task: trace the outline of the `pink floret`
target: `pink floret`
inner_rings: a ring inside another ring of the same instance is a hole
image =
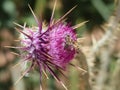
[[[53,62],[59,66],[63,68],[65,68],[68,63],[73,59],[76,52],[75,53],[75,49],[73,45],[71,45],[66,47],[66,42],[65,38],[69,35],[72,40],[75,41],[76,41],[76,34],[74,30],[68,25],[62,24],[58,24],[57,26],[53,27],[51,31],[50,30],[50,35],[49,40],[50,38],[50,41],[49,45],[50,43],[50,48],[49,53],[53,58]]]

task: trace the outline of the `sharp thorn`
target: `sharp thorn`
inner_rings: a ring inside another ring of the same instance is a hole
[[[50,21],[50,25],[53,19],[54,14],[57,2],[57,0],[55,0],[53,9]]]
[[[83,69],[78,66],[74,65],[75,64],[70,63],[70,65],[76,68],[81,71],[84,71],[86,74],[87,71]]]
[[[15,22],[12,23],[18,26],[23,29],[25,28],[21,25]]]
[[[39,25],[38,19],[37,18],[30,5],[28,3],[28,6],[34,17],[34,18],[38,25]]]
[[[47,79],[49,79],[49,78],[45,71],[42,69],[43,72]]]
[[[24,47],[20,47],[8,46],[3,46],[6,48],[22,48]]]
[[[18,63],[11,67],[11,69],[15,68],[23,62],[18,62]]]
[[[22,41],[20,40],[13,40],[16,42]]]
[[[20,54],[14,52],[10,52],[10,53],[15,55],[20,56]]]
[[[59,19],[55,22],[57,23],[61,21],[72,11],[77,7],[77,5],[75,6],[71,9],[64,15]]]
[[[83,22],[78,24],[72,27],[74,29],[78,28],[82,26],[88,22],[89,21],[85,21]]]
[[[40,86],[40,90],[43,90],[42,87],[41,83]]]
[[[14,85],[15,85],[24,77],[27,72],[24,72],[22,76],[21,75],[17,81],[16,81]]]
[[[66,89],[64,90],[69,90],[67,88],[62,81],[60,81],[61,85]]]
[[[22,31],[17,28],[15,28],[18,32],[23,34],[29,38],[32,39],[32,37],[31,37]]]

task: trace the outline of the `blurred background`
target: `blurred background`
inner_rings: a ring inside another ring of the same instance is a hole
[[[68,90],[120,90],[120,77],[119,79],[120,73],[120,42],[119,37],[120,39],[119,18],[119,12],[120,8],[119,1],[115,0],[58,0],[55,12],[54,19],[58,19],[62,16],[69,10],[76,5],[78,6],[67,16],[67,18],[66,22],[71,23],[72,26],[84,21],[89,21],[83,26],[77,29],[76,31],[80,40],[79,40],[81,52],[83,52],[84,56],[79,55],[75,58],[79,63],[80,68],[84,68],[84,64],[80,63],[83,59],[80,58],[85,56],[84,60],[87,62],[85,65],[89,71],[88,76],[89,74],[89,78],[83,78],[82,74],[78,72],[79,71],[74,68],[68,65],[68,70],[64,73],[68,76],[65,80],[63,76],[59,76],[68,88]],[[39,90],[39,72],[35,71],[31,71],[30,77],[25,77],[16,85],[14,85],[15,81],[21,76],[21,69],[20,71],[21,66],[12,69],[11,67],[19,61],[19,57],[9,52],[19,52],[14,49],[3,48],[5,47],[3,46],[17,46],[17,44],[14,40],[18,38],[19,35],[14,28],[15,26],[12,22],[16,22],[22,25],[26,22],[28,27],[29,26],[36,25],[35,21],[31,12],[29,8],[28,9],[28,5],[29,3],[38,18],[42,17],[44,21],[44,22],[48,23],[50,19],[53,7],[54,1],[56,0],[0,0],[0,90]],[[43,90],[64,90],[64,88],[55,81],[51,75],[49,75],[50,79],[49,80],[43,79]],[[76,63],[76,60],[74,61],[73,59],[73,63]]]

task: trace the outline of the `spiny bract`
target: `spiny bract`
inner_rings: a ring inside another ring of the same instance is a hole
[[[54,7],[50,21],[50,23],[44,27],[41,25],[43,24],[41,20],[39,23],[35,15],[30,6],[29,6],[32,13],[38,25],[38,27],[29,27],[22,26],[18,24],[15,24],[23,28],[23,30],[16,29],[21,33],[20,36],[20,47],[18,47],[20,52],[20,55],[23,61],[27,62],[31,61],[32,62],[30,67],[25,69],[27,70],[25,72],[23,75],[23,76],[27,73],[36,65],[38,66],[40,74],[40,82],[42,78],[42,74],[43,72],[46,76],[46,71],[50,73],[53,77],[59,81],[66,90],[68,90],[67,89],[63,83],[61,81],[56,75],[54,71],[55,69],[60,71],[65,69],[67,65],[74,57],[76,53],[76,48],[75,50],[74,44],[77,40],[77,36],[74,28],[69,24],[65,22],[64,23],[65,16],[71,12],[75,7],[74,7],[70,10],[62,17],[58,20],[57,21],[53,20],[53,16],[56,4],[56,1]],[[77,27],[79,26],[78,24]]]

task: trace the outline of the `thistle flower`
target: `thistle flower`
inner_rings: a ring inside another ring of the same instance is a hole
[[[23,30],[22,31],[18,29],[17,30],[21,33],[20,36],[20,47],[15,47],[19,49],[21,58],[23,59],[23,61],[27,62],[31,61],[32,62],[30,67],[26,69],[22,76],[20,77],[16,83],[27,73],[36,65],[38,66],[40,74],[40,82],[42,79],[42,73],[44,73],[47,77],[46,71],[50,73],[55,79],[61,83],[63,87],[67,90],[67,89],[60,79],[57,77],[54,71],[55,69],[60,70],[65,70],[66,67],[69,63],[74,57],[77,51],[75,45],[74,45],[77,40],[77,36],[75,30],[77,28],[85,23],[85,22],[82,23],[72,27],[72,26],[64,22],[63,19],[76,7],[74,7],[65,14],[65,15],[55,22],[53,20],[54,11],[55,11],[56,2],[55,2],[52,14],[50,21],[50,23],[44,28],[42,25],[42,21],[38,22],[38,21],[35,15],[30,6],[29,7],[38,25],[38,27],[33,27],[29,28],[25,26],[27,25],[22,26],[16,23],[15,24],[23,28]],[[58,0],[54,0],[56,1]]]

